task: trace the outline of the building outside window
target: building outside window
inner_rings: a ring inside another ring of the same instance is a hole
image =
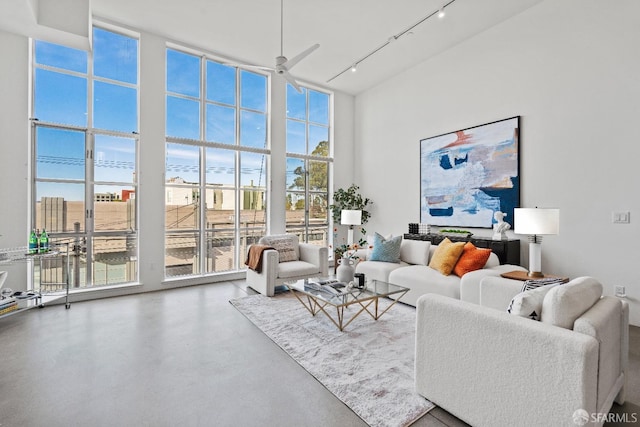
[[[165,276],[170,277],[216,273],[242,269],[247,246],[266,233],[266,221],[267,161],[270,154],[268,143],[268,79],[266,75],[226,65],[202,55],[171,47],[166,51],[166,123],[165,244]]]
[[[72,286],[78,288],[134,282],[138,280],[137,263],[138,246],[136,212],[136,162],[138,146],[138,40],[136,36],[94,26],[93,31],[93,49],[91,53],[37,40],[33,42],[33,62],[32,161],[33,177],[32,224],[34,229],[46,230],[53,243],[68,243],[77,249],[72,259],[70,275]],[[52,261],[46,265],[36,283],[41,283],[45,290],[56,289],[64,280],[63,264]]]
[[[330,215],[328,211],[329,187],[332,160],[331,153],[330,110],[331,98],[330,94],[302,87],[302,93],[298,93],[289,83],[287,87],[286,164],[286,226],[287,232],[299,234],[301,241],[323,245],[328,245]]]

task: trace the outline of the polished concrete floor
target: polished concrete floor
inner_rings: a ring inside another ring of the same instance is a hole
[[[53,306],[0,319],[0,426],[354,426],[366,426],[363,421],[329,392],[231,305],[227,300],[253,293],[242,280],[78,303],[66,310],[61,306]],[[631,327],[629,402],[622,407],[614,404],[614,411],[640,414],[640,328]],[[466,425],[441,409],[436,408],[416,422],[414,426],[457,426]]]

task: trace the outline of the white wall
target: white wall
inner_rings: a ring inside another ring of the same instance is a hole
[[[140,39],[140,138],[138,184],[140,250],[139,255],[140,285],[107,288],[98,288],[72,295],[72,301],[158,290],[168,288],[245,277],[243,272],[164,282],[164,215],[158,215],[164,208],[165,118],[165,39],[152,34],[142,33]],[[29,171],[29,41],[26,37],[0,32],[0,100],[0,175],[0,248],[26,246],[29,223]],[[274,207],[269,218],[271,231],[282,232],[285,228],[285,135],[286,87],[281,78],[272,80],[272,160],[270,166],[272,175],[269,205]],[[335,120],[332,126],[336,143],[335,155],[338,160],[334,168],[337,186],[349,185],[353,180],[353,138],[354,96],[337,93],[334,97]],[[10,277],[5,285],[16,289],[26,289],[27,271],[26,265],[12,266],[3,265],[1,269],[10,271]]]
[[[353,183],[355,178],[353,166],[355,156],[354,149],[355,143],[354,138],[354,114],[355,102],[353,96],[337,92],[334,95],[334,124],[333,128],[334,136],[334,176],[333,189],[348,187]]]
[[[603,281],[606,294],[612,295],[614,285],[626,285],[632,325],[640,325],[640,282],[634,264],[640,260],[640,250],[635,240],[639,237],[640,199],[638,192],[638,121],[640,117],[640,56],[637,49],[640,36],[640,2],[633,0],[616,1],[614,6],[603,0],[547,0],[517,16],[492,28],[356,97],[356,182],[376,203],[369,229],[389,233],[405,233],[409,222],[419,222],[419,140],[424,138],[517,115],[521,115],[521,206],[558,207],[561,211],[560,235],[546,237],[543,243],[543,272],[574,277],[588,275]],[[631,210],[631,223],[626,225],[611,224],[613,210]],[[528,263],[527,239],[523,239],[521,259],[524,266]],[[491,235],[490,230],[474,230],[479,235]]]
[[[29,73],[29,56],[27,38],[0,32],[0,72],[0,247],[12,248],[26,245],[29,231],[29,214],[26,202],[29,189],[28,181],[29,111],[29,93],[28,89]],[[4,286],[14,289],[21,289],[14,284],[27,283],[26,264],[2,265],[0,269],[9,271],[9,276]]]

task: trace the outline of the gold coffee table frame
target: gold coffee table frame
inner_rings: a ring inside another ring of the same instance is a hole
[[[318,279],[304,279],[292,284],[286,284],[288,289],[313,316],[320,312],[324,313],[336,326],[341,332],[363,312],[367,312],[376,321],[392,307],[403,296],[408,292],[409,288],[375,280],[369,281],[365,289],[354,288],[348,292],[337,294],[324,290],[318,290],[309,286],[309,283],[318,283]],[[380,297],[388,297],[392,295],[398,295],[389,306],[380,311],[379,301]],[[345,318],[345,308],[356,304],[360,306],[359,310],[349,317]],[[328,312],[335,308],[335,317]]]

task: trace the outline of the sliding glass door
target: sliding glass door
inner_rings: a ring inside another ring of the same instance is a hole
[[[72,287],[79,288],[137,282],[137,231],[136,178],[138,143],[138,41],[135,37],[96,27],[93,31],[93,49],[91,53],[39,41],[34,42],[32,149],[33,190],[32,219],[33,229],[39,232],[46,230],[53,244],[69,244],[73,254],[70,274]],[[43,287],[56,290],[65,266],[49,263],[38,281]]]

